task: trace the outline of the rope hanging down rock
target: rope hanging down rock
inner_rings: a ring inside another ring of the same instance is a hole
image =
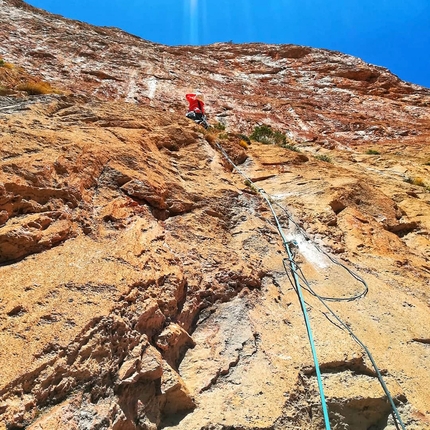
[[[286,237],[277,215],[273,207],[272,200],[265,190],[255,186],[251,179],[242,172],[230,158],[218,141],[214,143],[227,160],[233,167],[245,180],[249,184],[253,186],[266,202],[272,213],[279,233],[288,256],[287,260],[289,261],[290,269],[293,279],[292,283],[298,295],[300,304],[303,314],[307,331],[315,368],[321,400],[325,426],[326,430],[331,430],[327,405],[324,393],[322,378],[310,323],[303,294],[300,277],[307,287],[307,290],[318,299],[340,324],[362,348],[368,356],[375,370],[378,379],[391,406],[393,419],[397,429],[406,430],[392,397],[383,379],[380,371],[369,350],[364,344],[353,332],[335,313],[324,301],[351,301],[365,296],[368,291],[368,287],[365,281],[360,276],[332,257],[322,250],[315,244],[316,249],[324,254],[334,263],[342,267],[355,279],[364,285],[364,290],[360,293],[350,297],[345,298],[325,297],[319,295],[313,290],[295,261],[294,254],[291,249],[291,244]],[[293,222],[306,239],[310,240],[305,231],[292,219],[292,217],[286,209],[275,203],[279,207],[286,213],[289,220]],[[285,263],[284,268],[287,270]]]

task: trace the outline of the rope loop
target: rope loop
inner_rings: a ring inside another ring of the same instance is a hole
[[[330,425],[327,408],[319,365],[311,327],[300,282],[300,279],[307,288],[304,289],[317,298],[334,318],[339,322],[341,329],[345,329],[367,354],[375,370],[376,374],[381,386],[389,401],[392,410],[392,414],[396,428],[406,430],[392,397],[383,379],[380,371],[369,350],[364,344],[353,332],[346,323],[344,323],[326,303],[326,301],[352,301],[366,296],[368,292],[368,286],[364,279],[316,245],[306,233],[293,218],[287,210],[273,200],[265,190],[254,185],[253,181],[242,172],[231,159],[219,143],[220,142],[214,142],[227,160],[233,167],[245,180],[249,185],[254,187],[266,202],[272,212],[276,226],[280,235],[288,257],[283,259],[283,265],[289,279],[297,293],[304,318],[316,372],[326,430],[330,430]],[[352,277],[364,286],[364,290],[354,296],[341,298],[331,297],[325,297],[318,294],[313,290],[310,284],[306,279],[302,271],[295,261],[294,256],[295,250],[298,246],[296,241],[288,241],[284,233],[278,217],[273,207],[273,204],[279,207],[287,216],[288,220],[294,224],[305,238],[313,243],[317,250],[329,258],[332,263],[344,268]],[[289,264],[289,268],[287,267],[286,260]],[[290,278],[289,271],[291,272],[292,278]]]

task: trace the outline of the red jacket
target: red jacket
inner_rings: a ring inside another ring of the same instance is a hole
[[[186,98],[189,103],[189,111],[193,111],[197,113],[200,113],[205,114],[204,107],[204,102],[196,99],[196,94],[186,94]]]

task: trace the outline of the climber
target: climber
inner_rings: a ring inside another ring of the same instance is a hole
[[[204,108],[204,97],[198,90],[194,93],[190,93],[186,94],[186,98],[189,103],[188,113],[186,115],[187,118],[191,119],[197,123],[201,125],[206,129],[210,126],[207,124]]]

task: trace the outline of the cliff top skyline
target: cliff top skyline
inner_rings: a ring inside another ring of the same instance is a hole
[[[180,1],[164,0],[156,2],[122,2],[115,0],[85,2],[84,0],[75,0],[71,2],[57,2],[53,0],[29,0],[31,5],[71,18],[97,25],[117,27],[151,41],[168,45],[200,45],[231,41],[235,43],[257,42],[295,44],[338,51],[358,57],[367,62],[388,68],[401,79],[430,88],[430,58],[427,54],[430,43],[430,4],[425,0],[415,0],[406,4],[398,0],[387,2],[373,2],[369,0],[349,2],[347,7],[338,0],[328,2],[306,0],[297,4],[284,1],[270,0],[259,2],[216,0],[184,0]]]

